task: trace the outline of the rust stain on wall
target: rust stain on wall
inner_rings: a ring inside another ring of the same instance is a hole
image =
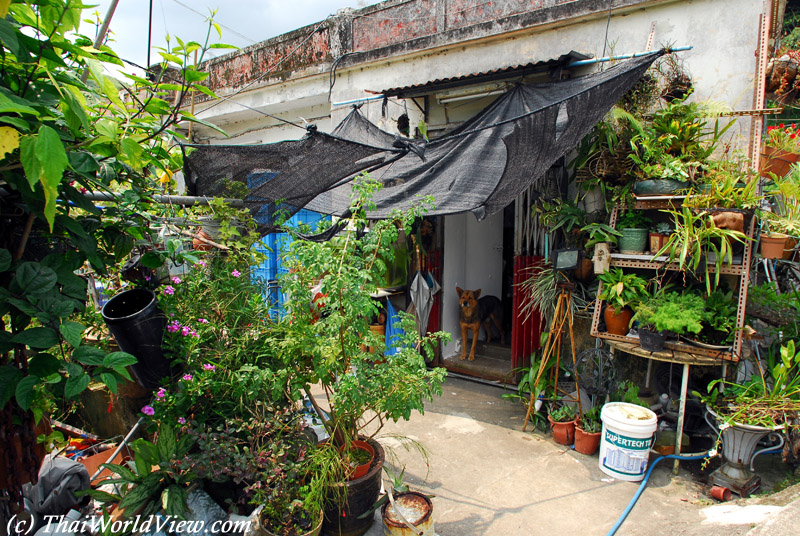
[[[331,60],[331,50],[327,28],[314,33],[308,41],[300,45],[308,36],[309,30],[305,32],[298,31],[288,39],[284,35],[281,40],[275,39],[263,42],[256,47],[249,47],[235,55],[224,58],[220,61],[209,62],[209,77],[206,84],[213,90],[225,87],[236,88],[258,79],[279,78],[286,79],[294,72],[308,66]]]
[[[437,29],[436,14],[436,0],[419,0],[377,10],[353,19],[353,48],[355,52],[371,50],[434,34],[441,30]]]
[[[537,10],[543,8],[544,0],[496,0],[477,3],[471,0],[446,0],[445,19],[448,30],[465,27],[513,15]]]

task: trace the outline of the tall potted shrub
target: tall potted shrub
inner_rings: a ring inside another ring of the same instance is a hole
[[[338,235],[327,242],[293,241],[285,258],[288,273],[281,279],[286,315],[281,321],[277,344],[283,364],[287,391],[295,400],[306,394],[319,413],[331,439],[319,448],[346,453],[353,441],[362,437],[376,449],[376,459],[366,476],[342,484],[348,495],[347,500],[334,496],[325,513],[325,531],[357,532],[367,530],[373,519],[358,519],[359,514],[374,503],[380,486],[380,467],[383,461],[383,449],[373,437],[388,420],[408,419],[413,411],[423,411],[425,401],[440,393],[445,374],[444,369],[427,370],[423,353],[431,357],[435,343],[448,336],[440,332],[421,339],[414,318],[404,313],[399,313],[403,334],[395,339],[398,350],[377,363],[368,347],[385,348],[385,342],[369,330],[369,320],[377,315],[380,303],[370,297],[382,284],[399,230],[403,228],[408,232],[413,221],[423,213],[425,204],[383,220],[368,223],[372,194],[381,186],[366,175],[355,180],[353,206]],[[320,384],[327,401],[326,409],[310,388]]]

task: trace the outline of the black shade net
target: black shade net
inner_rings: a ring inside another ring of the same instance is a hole
[[[433,196],[435,207],[429,214],[443,215],[470,211],[480,220],[501,210],[546,172],[557,160],[576,147],[582,138],[641,77],[653,62],[666,52],[658,51],[622,62],[603,71],[559,82],[531,85],[519,84],[461,126],[442,137],[428,142],[400,138],[384,131],[367,120],[356,107],[330,135],[311,129],[303,140],[259,145],[190,145],[194,150],[186,154],[184,170],[189,191],[193,195],[231,197],[231,182],[244,183],[249,193],[244,200],[264,232],[276,231],[276,217],[281,210],[290,215],[303,207],[323,213],[341,215],[350,206],[351,180],[362,171],[369,171],[384,187],[373,197],[378,209],[370,217],[385,218],[391,210],[408,208],[422,196]]]

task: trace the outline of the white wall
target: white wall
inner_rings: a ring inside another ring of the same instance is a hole
[[[449,356],[457,353],[460,336],[458,297],[456,291],[457,286],[469,290],[481,289],[481,296],[488,295],[502,297],[502,274],[503,216],[502,211],[478,223],[473,214],[461,214],[444,217],[444,242],[442,316],[442,330],[452,333],[452,340],[443,348],[443,356]]]

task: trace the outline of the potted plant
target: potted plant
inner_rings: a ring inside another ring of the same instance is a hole
[[[667,262],[677,262],[679,270],[704,276],[707,291],[711,292],[719,284],[722,266],[733,262],[733,243],[743,244],[750,239],[740,231],[718,227],[711,216],[704,210],[696,212],[688,207],[681,207],[680,211],[672,209],[663,211],[673,215],[674,230],[660,250],[654,254],[654,258],[667,254]],[[707,267],[712,256],[714,266],[713,277]],[[701,267],[703,273],[699,274]]]
[[[784,177],[775,177],[765,188],[770,205],[768,210],[763,210],[759,213],[767,231],[761,234],[761,255],[765,258],[781,258],[790,259],[797,244],[796,237],[800,237],[800,207],[796,201],[800,195],[800,168],[793,166],[789,174]]]
[[[391,485],[387,489],[387,493],[376,503],[375,508],[380,508],[385,534],[406,534],[408,529],[416,534],[434,534],[433,505],[430,496],[410,489],[408,485],[403,482],[404,467],[399,474],[395,474],[385,466],[385,470],[389,476]]]
[[[800,353],[796,349],[794,341],[789,341],[780,347],[779,355],[769,354],[767,368],[763,369],[757,359],[758,373],[754,373],[745,383],[738,384],[719,379],[712,381],[708,386],[708,394],[702,398],[710,415],[719,427],[724,464],[710,476],[711,483],[728,486],[741,495],[746,497],[760,486],[760,478],[750,470],[758,443],[764,437],[781,431],[790,444],[786,447],[788,452],[798,452],[796,415],[800,409]],[[723,394],[717,387],[721,382],[726,386]]]
[[[633,170],[637,179],[634,190],[637,195],[667,195],[686,188],[704,173],[706,163],[715,150],[722,135],[733,125],[733,121],[721,128],[717,119],[711,127],[706,118],[713,114],[714,103],[688,102],[681,100],[675,100],[655,112],[631,141],[634,151],[629,157],[635,164]]]
[[[759,170],[762,177],[776,176],[781,177],[787,174],[800,157],[800,140],[798,128],[796,124],[787,125],[782,123],[767,127],[767,131],[763,140]]]
[[[672,229],[668,222],[659,222],[654,226],[654,230],[649,233],[650,245],[650,251],[655,252],[659,251],[665,243]]]
[[[703,327],[702,322],[704,318],[704,301],[701,296],[691,293],[666,292],[660,295],[642,300],[637,308],[632,320],[639,322],[639,337],[643,349],[653,352],[661,351],[664,346],[666,331],[679,335],[686,333],[699,333]]]
[[[755,208],[759,206],[763,198],[758,192],[759,179],[745,164],[725,163],[719,167],[707,173],[704,191],[690,195],[684,200],[683,205],[697,210],[703,210],[709,213],[717,227],[732,229],[743,233]]]
[[[550,423],[554,439],[558,444],[567,445],[572,445],[574,441],[576,423],[577,419],[575,406],[571,404],[562,404],[551,407],[548,416],[548,420]]]
[[[576,424],[574,447],[577,452],[587,455],[593,455],[597,450],[599,446],[602,427],[601,413],[602,405],[598,405],[593,407],[579,418]]]
[[[621,215],[616,227],[621,234],[618,240],[618,246],[621,253],[632,254],[638,254],[644,252],[647,246],[648,230],[651,224],[650,218],[644,215],[642,211],[628,210]]]
[[[427,369],[423,353],[431,357],[434,346],[448,335],[440,332],[421,339],[414,318],[403,312],[398,313],[403,334],[395,339],[398,351],[378,363],[368,347],[385,348],[385,342],[369,330],[369,321],[378,315],[381,303],[370,297],[384,281],[386,263],[391,260],[400,228],[409,232],[413,221],[422,214],[425,206],[417,206],[384,220],[368,222],[367,217],[373,206],[370,196],[381,186],[365,174],[355,181],[353,206],[338,235],[327,242],[293,241],[283,259],[289,271],[280,280],[285,299],[285,316],[279,320],[274,343],[282,367],[283,389],[296,401],[306,395],[319,415],[330,439],[318,448],[340,458],[355,440],[364,439],[376,450],[375,461],[364,477],[339,484],[347,499],[333,497],[326,508],[324,531],[365,531],[372,519],[359,519],[358,515],[375,502],[380,485],[380,472],[384,457],[383,448],[373,439],[386,421],[409,417],[412,411],[423,411],[425,401],[440,393],[445,371],[439,368]],[[323,408],[311,386],[318,384],[327,399],[327,408]]]
[[[637,304],[643,298],[647,296],[647,283],[644,279],[633,273],[625,273],[621,268],[614,268],[605,273],[598,275],[598,278],[602,284],[602,288],[597,297],[606,302],[604,317],[606,325],[606,330],[610,333],[618,335],[626,335],[633,313],[631,306]]]

